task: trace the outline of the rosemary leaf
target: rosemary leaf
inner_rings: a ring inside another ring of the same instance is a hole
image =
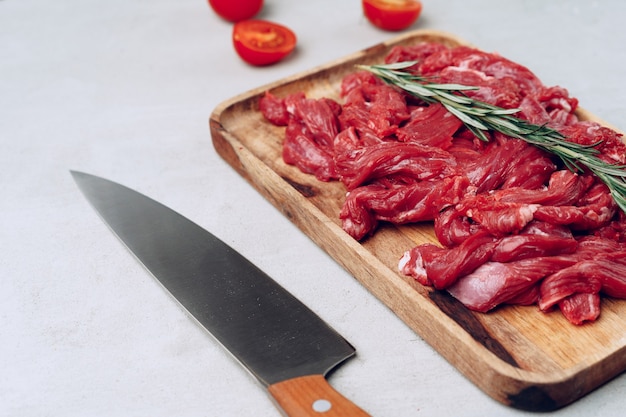
[[[459,84],[432,84],[428,87],[435,90],[454,91],[459,91],[478,90],[478,87],[472,86],[466,86]]]
[[[467,125],[469,125],[481,130],[489,130],[488,127],[476,119],[463,112],[457,108],[448,103],[443,103],[444,107],[451,113],[458,117],[461,121]]]

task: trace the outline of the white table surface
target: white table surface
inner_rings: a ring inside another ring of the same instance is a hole
[[[260,17],[289,25],[299,36],[298,50],[285,62],[266,68],[247,67],[231,48],[231,24],[217,18],[203,0],[0,0],[0,255],[0,416],[277,416],[277,410],[260,385],[187,316],[111,234],[79,193],[68,171],[81,170],[119,181],[168,205],[214,233],[248,257],[329,322],[357,348],[357,355],[331,375],[330,383],[374,416],[519,416],[529,414],[500,405],[474,386],[246,183],[213,149],[206,120],[217,104],[237,94],[330,61],[396,36],[373,27],[362,17],[359,0],[268,0]],[[557,1],[425,0],[423,15],[414,27],[449,31],[486,50],[498,52],[531,68],[547,85],[564,85],[586,108],[615,126],[626,128],[625,40],[626,1]],[[621,415],[626,407],[626,375],[622,375],[554,415],[567,416]]]

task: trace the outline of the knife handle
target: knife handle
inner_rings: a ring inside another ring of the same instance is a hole
[[[278,404],[289,417],[370,417],[368,414],[332,388],[323,375],[311,375],[291,379],[270,385],[267,389]]]

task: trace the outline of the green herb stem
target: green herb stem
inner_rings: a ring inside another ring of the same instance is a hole
[[[473,99],[465,95],[465,91],[476,90],[480,87],[457,84],[442,84],[432,83],[426,78],[404,71],[414,65],[416,60],[385,65],[357,65],[358,68],[369,71],[387,83],[394,85],[428,103],[440,103],[451,113],[461,120],[468,129],[478,138],[483,141],[490,141],[487,132],[496,131],[511,137],[523,140],[559,157],[565,166],[574,172],[582,172],[585,167],[607,185],[613,198],[622,211],[626,212],[626,166],[610,164],[598,157],[597,143],[590,145],[583,145],[568,141],[566,137],[559,132],[544,125],[536,125],[514,116],[520,109],[506,109]]]

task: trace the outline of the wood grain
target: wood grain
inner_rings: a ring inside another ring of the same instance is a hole
[[[343,396],[328,384],[323,375],[310,375],[287,380],[269,386],[268,390],[276,402],[289,417],[370,417],[367,413]]]
[[[543,314],[536,307],[506,306],[487,314],[472,312],[445,293],[426,288],[397,272],[397,261],[403,252],[419,243],[436,241],[431,224],[381,227],[372,238],[360,243],[354,240],[341,229],[338,213],[345,197],[345,188],[338,182],[323,183],[282,162],[281,147],[284,130],[266,122],[258,110],[258,99],[270,89],[277,97],[303,90],[309,98],[329,97],[337,99],[341,80],[358,63],[380,63],[393,45],[433,41],[452,46],[467,43],[449,34],[431,31],[416,31],[356,53],[344,58],[245,93],[220,104],[210,116],[209,125],[215,149],[223,158],[286,216],[470,380],[496,400],[516,408],[539,411],[553,410],[567,405],[624,371],[626,362],[626,300],[603,300],[601,317],[594,323],[577,327],[568,323],[559,312]],[[580,118],[601,121],[584,109],[578,112]]]

